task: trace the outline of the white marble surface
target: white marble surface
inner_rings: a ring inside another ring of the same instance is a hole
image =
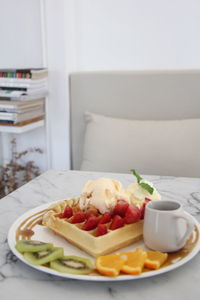
[[[45,203],[73,196],[78,196],[82,187],[87,180],[104,176],[119,179],[126,187],[134,180],[132,175],[92,173],[86,172],[71,171],[67,172],[50,170],[6,197],[0,200],[0,300],[13,299],[28,300],[37,299],[84,299],[91,300],[110,299],[119,299],[146,300],[153,299],[157,300],[176,299],[199,299],[200,295],[200,255],[199,253],[189,262],[180,268],[164,274],[150,278],[119,282],[92,282],[72,280],[67,280],[42,273],[27,266],[17,259],[10,251],[7,242],[7,233],[12,223],[21,215],[28,210]],[[200,179],[149,176],[144,177],[153,182],[161,194],[164,199],[174,199],[183,203],[185,210],[192,214],[200,223]]]

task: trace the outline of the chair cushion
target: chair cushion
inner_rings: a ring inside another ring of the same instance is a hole
[[[180,176],[193,177],[200,177],[200,119],[168,120],[132,120],[109,117],[88,112],[85,113],[86,127],[83,154],[83,158],[80,170],[128,173],[131,168],[135,168],[141,174]]]

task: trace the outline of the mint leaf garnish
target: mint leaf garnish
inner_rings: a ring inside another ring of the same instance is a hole
[[[138,183],[140,183],[140,182],[143,178],[137,173],[135,169],[134,169],[129,170],[133,173],[133,176],[134,174],[136,178]]]
[[[154,188],[152,187],[147,183],[143,182],[140,181],[144,179],[137,173],[135,169],[134,169],[129,170],[133,173],[133,176],[134,174],[137,180],[137,183],[144,189],[150,193],[152,195],[154,191]]]
[[[154,190],[155,189],[148,184],[146,183],[141,182],[143,183],[139,183],[140,186],[146,190],[152,195]]]

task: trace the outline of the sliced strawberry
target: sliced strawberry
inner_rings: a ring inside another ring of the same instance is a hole
[[[142,219],[144,219],[144,215],[146,203],[144,202],[140,208],[141,218]]]
[[[61,218],[68,218],[72,217],[73,213],[73,211],[71,207],[67,205],[68,206],[66,206]]]
[[[145,198],[145,201],[142,205],[140,209],[141,215],[141,219],[144,219],[145,208],[147,203],[151,201],[151,199],[147,198]]]
[[[106,234],[108,232],[107,227],[105,224],[98,224],[96,232],[95,236],[96,234],[96,237]]]
[[[98,210],[96,209],[90,209],[85,212],[86,218],[87,219],[92,216],[98,216]]]
[[[103,214],[99,221],[99,224],[105,224],[109,222],[110,222],[111,218],[111,214],[107,212]]]
[[[71,222],[72,224],[79,223],[83,223],[81,222],[85,221],[85,213],[83,212],[76,212],[78,213],[74,213],[73,218],[72,216]]]
[[[93,229],[97,227],[99,219],[98,221],[98,218],[95,216],[90,216],[85,222],[83,226],[82,227],[83,230],[87,230],[88,231]]]
[[[119,215],[115,215],[110,226],[110,229],[113,230],[117,229],[118,228],[123,227],[125,223],[124,219],[120,216]]]
[[[136,206],[133,207],[129,206],[126,212],[125,217],[125,223],[128,224],[134,223],[139,221],[141,216],[141,214],[140,209]]]
[[[152,200],[146,197],[145,199],[145,203],[147,203],[151,201]]]
[[[115,206],[113,210],[113,214],[116,215],[121,215],[119,216],[124,217],[127,209],[129,207],[129,203],[126,201],[122,199],[120,200],[118,200],[116,205]]]

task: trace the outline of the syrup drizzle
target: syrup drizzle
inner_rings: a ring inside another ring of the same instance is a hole
[[[42,225],[42,218],[44,214],[49,210],[47,209],[45,210],[43,210],[35,214],[30,216],[23,221],[18,227],[16,231],[16,241],[21,240],[30,240],[31,238],[34,234],[33,228],[37,225]]]

